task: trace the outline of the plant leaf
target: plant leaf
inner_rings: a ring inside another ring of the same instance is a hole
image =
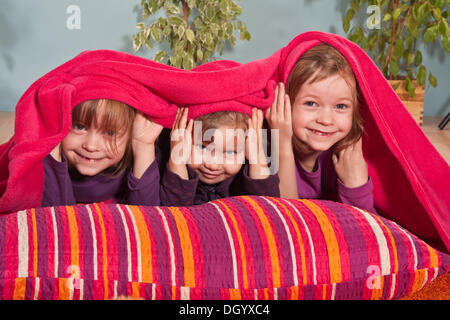
[[[404,40],[400,39],[396,41],[394,49],[394,53],[397,57],[401,57],[402,56],[404,51],[404,46],[403,41]]]
[[[417,50],[417,51],[414,63],[416,67],[422,64],[422,54],[420,50]]]
[[[425,84],[426,80],[426,74],[427,74],[425,66],[421,65],[419,69],[417,75],[417,82],[419,86]]]
[[[186,29],[185,34],[187,39],[191,44],[194,40],[195,36],[194,32],[190,29]]]
[[[428,79],[430,84],[435,88],[436,88],[438,84],[437,80],[430,71]]]
[[[426,29],[423,35],[424,42],[426,43],[436,39],[437,35],[437,26],[434,25]]]
[[[399,71],[399,67],[396,61],[392,60],[391,60],[389,64],[389,69],[392,75],[395,76],[397,75]]]
[[[415,93],[415,87],[410,78],[408,77],[406,77],[405,82],[405,89],[408,91],[409,95],[411,98],[414,97]]]

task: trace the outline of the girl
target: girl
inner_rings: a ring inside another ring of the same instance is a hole
[[[278,175],[269,175],[269,170],[263,149],[261,130],[263,122],[263,115],[261,110],[253,109],[251,118],[245,113],[224,111],[207,114],[195,119],[195,126],[192,119],[187,122],[188,108],[179,108],[173,126],[170,140],[171,152],[161,184],[161,199],[162,205],[177,206],[187,206],[206,202],[235,195],[251,194],[256,195],[279,196],[278,182]],[[250,164],[243,165],[245,158],[251,159]],[[251,133],[245,140],[245,132],[248,128]],[[251,158],[250,154],[259,156]],[[210,138],[208,132],[212,133]]]
[[[368,174],[368,167],[363,156],[362,147],[363,122],[359,109],[358,97],[359,89],[354,74],[347,60],[334,48],[324,43],[314,47],[302,55],[293,68],[287,80],[286,90],[282,83],[277,86],[275,101],[265,114],[271,129],[279,129],[279,156],[281,165],[279,169],[281,198],[305,198],[333,200],[359,207],[375,213],[372,191],[373,187]]]
[[[142,114],[122,102],[111,100],[100,99],[86,101],[76,106],[72,112],[72,126],[70,132],[64,139],[44,160],[44,192],[41,206],[74,205],[78,203],[111,202],[145,205],[159,205],[159,171],[155,155],[155,142],[162,129],[160,125],[153,123]]]

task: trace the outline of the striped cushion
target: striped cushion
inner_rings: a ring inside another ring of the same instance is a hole
[[[152,299],[396,299],[416,291],[438,276],[449,271],[450,257],[434,249],[392,221],[346,205],[329,201],[309,200],[289,200],[276,198],[243,196],[217,200],[203,205],[188,207],[147,207],[110,204],[101,204],[31,209],[0,217],[0,296],[4,299],[109,299],[122,295]]]

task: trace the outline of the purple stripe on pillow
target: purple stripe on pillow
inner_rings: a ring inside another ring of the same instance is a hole
[[[30,277],[25,279],[26,286],[25,289],[25,294],[24,299],[27,300],[33,300],[32,293],[34,291],[33,288],[33,283],[35,278],[30,278]]]
[[[430,267],[427,265],[425,265],[422,249],[418,241],[414,241],[414,246],[417,257],[417,264],[416,268],[418,269],[422,269]]]
[[[35,212],[36,221],[37,237],[37,248],[34,249],[38,252],[37,259],[38,257],[37,268],[37,277],[43,277],[47,276],[48,264],[48,251],[47,232],[47,228],[46,215],[43,208],[38,208]]]
[[[64,234],[62,216],[66,214],[63,207],[54,207],[55,214],[55,218],[57,231],[57,242],[58,240],[57,248],[58,252],[57,257],[57,262],[58,266],[57,269],[57,273],[58,277],[66,277],[67,275],[66,271],[64,257],[65,259],[65,254],[70,256],[70,247],[65,249],[64,238]]]
[[[397,299],[402,297],[408,294],[408,287],[410,280],[410,274],[407,272],[400,272],[396,277],[396,289],[394,297],[394,299]]]
[[[110,239],[111,235],[107,233],[106,236],[108,239],[108,241],[116,241],[117,249],[117,260],[118,264],[117,268],[118,272],[118,279],[113,280],[118,280],[118,284],[117,288],[118,294],[126,294],[127,290],[126,287],[126,283],[128,280],[128,257],[127,240],[125,230],[124,222],[122,221],[121,214],[117,206],[113,205],[108,206],[106,205],[101,205],[100,208],[105,215],[111,215],[114,222],[114,226],[105,226],[106,232],[110,228],[114,228],[116,236],[116,239]],[[123,286],[125,282],[125,288]]]
[[[78,206],[79,228],[81,229],[81,233],[83,248],[82,246],[83,254],[83,265],[80,269],[84,272],[80,276],[87,280],[94,280],[94,253],[95,255],[93,244],[94,239],[93,238],[94,233],[91,226],[91,220],[86,206]],[[99,245],[97,242],[97,249]],[[95,231],[96,236],[98,236]]]
[[[367,250],[363,233],[358,226],[357,222],[349,210],[349,209],[335,202],[330,201],[322,202],[334,213],[343,232],[346,240],[350,262],[350,270],[351,274],[349,278],[353,279],[358,278],[363,278],[367,276],[368,261]]]
[[[316,287],[318,286],[312,285],[306,285],[304,288],[304,300],[313,300],[315,299],[316,291]]]
[[[49,278],[41,278],[40,281],[40,287],[39,292],[40,290],[40,294],[39,296],[40,300],[51,300],[55,299],[54,294],[54,290],[58,288],[59,287],[55,284],[58,282],[57,279]]]
[[[201,248],[204,258],[203,262],[204,276],[204,287],[221,287],[225,286],[234,287],[233,280],[233,272],[231,250],[226,230],[222,219],[218,210],[214,210],[208,213],[203,210],[198,210],[198,207],[191,207],[190,210],[200,236]],[[227,212],[223,212],[223,216],[227,216]],[[197,256],[194,248],[194,258]],[[211,204],[207,207],[214,207]]]
[[[406,236],[402,236],[399,231],[398,226],[395,226],[391,221],[381,217],[381,219],[387,227],[393,236],[396,248],[398,264],[398,273],[408,270],[408,263],[409,259],[413,259],[413,257],[409,257],[408,250],[407,250],[404,242],[409,240],[405,239]],[[392,264],[396,262],[391,261]]]
[[[158,213],[155,208],[145,207],[141,207],[142,211],[147,217],[150,223],[150,227],[154,236],[155,240],[155,248],[152,248],[152,252],[156,252],[156,263],[152,263],[157,265],[157,279],[154,278],[154,282],[160,284],[171,284],[170,274],[169,269],[170,271],[169,249],[166,237],[166,233],[160,217]]]

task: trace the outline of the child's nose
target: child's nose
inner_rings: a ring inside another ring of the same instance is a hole
[[[100,151],[101,149],[101,137],[97,134],[93,132],[89,132],[86,136],[86,138],[82,146],[85,149],[90,152]]]
[[[324,125],[328,125],[332,124],[333,120],[332,109],[331,107],[321,107],[316,121]]]
[[[215,171],[219,169],[221,165],[216,162],[214,157],[211,157],[211,159],[205,160],[203,164],[205,168],[206,168],[211,171]]]

